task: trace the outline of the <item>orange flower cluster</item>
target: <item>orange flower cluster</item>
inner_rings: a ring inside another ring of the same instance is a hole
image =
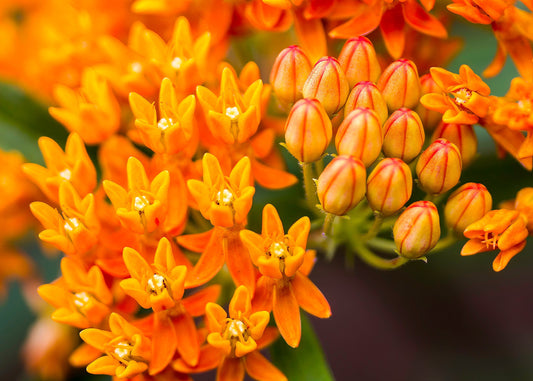
[[[500,249],[492,267],[499,272],[526,246],[526,238],[533,233],[533,188],[522,188],[513,200],[492,211],[492,196],[482,183],[460,183],[463,171],[478,155],[474,124],[483,127],[497,144],[499,154],[510,153],[526,170],[533,170],[533,66],[531,13],[516,7],[513,0],[478,1],[454,0],[446,8],[474,23],[490,24],[498,41],[498,56],[484,74],[497,74],[509,53],[520,72],[505,96],[492,96],[490,87],[466,64],[456,74],[442,68],[459,46],[447,37],[444,7],[430,0],[315,1],[311,0],[190,0],[186,1],[140,0],[74,2],[14,0],[0,6],[0,31],[11,38],[0,44],[0,75],[21,79],[21,84],[54,101],[48,112],[70,132],[64,149],[50,137],[38,139],[45,165],[26,163],[16,154],[0,153],[5,164],[0,174],[7,190],[1,209],[0,293],[7,275],[29,276],[31,264],[9,244],[32,224],[19,205],[27,205],[43,228],[38,238],[63,253],[60,278],[38,288],[39,295],[53,307],[52,319],[81,331],[82,344],[70,356],[71,365],[86,366],[88,372],[129,380],[190,380],[195,374],[217,369],[217,380],[286,380],[285,376],[259,352],[280,336],[290,347],[298,347],[302,338],[301,309],[321,319],[332,315],[328,301],[309,276],[321,248],[329,255],[342,244],[370,266],[388,270],[426,257],[466,236],[462,256]],[[307,216],[298,216],[288,229],[263,189],[282,190],[299,182],[298,174],[287,171],[280,142],[302,168]],[[247,61],[234,37],[255,31],[286,31],[293,26],[298,43],[283,49],[273,43],[264,62]],[[261,232],[253,230],[248,216],[262,212]],[[259,71],[272,62],[268,84]],[[379,26],[383,51],[373,48]],[[66,341],[67,331],[56,331],[57,343]],[[7,64],[10,56],[20,57],[21,65]],[[45,360],[32,358],[31,343],[27,355],[37,365]],[[348,39],[337,46],[327,38]]]

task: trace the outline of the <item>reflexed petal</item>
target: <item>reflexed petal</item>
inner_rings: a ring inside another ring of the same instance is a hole
[[[405,44],[405,34],[404,30],[405,26],[404,18],[402,14],[402,7],[398,4],[393,8],[384,12],[380,24],[380,28],[387,50],[394,59],[399,59],[403,52]]]
[[[206,304],[210,302],[216,302],[216,301],[220,294],[221,289],[221,285],[212,285],[203,289],[202,289],[187,297],[181,301],[188,313],[195,317],[205,315],[205,310]]]
[[[256,272],[255,268],[254,268],[247,249],[242,242],[238,234],[231,234],[227,239],[227,251],[225,254],[227,267],[233,279],[237,286],[242,285],[246,286],[252,296],[255,290]]]
[[[424,8],[418,4],[417,0],[408,0],[402,4],[403,14],[406,21],[410,26],[422,33],[439,38],[447,38],[447,33],[446,29],[438,19],[426,12]]]
[[[232,358],[226,357],[220,365],[218,370],[217,375],[216,381],[243,381],[245,373],[245,368],[243,363],[240,358]]]
[[[173,318],[172,320],[174,324],[175,332],[177,343],[177,350],[185,362],[192,366],[196,366],[197,365],[200,353],[200,349],[197,337],[197,330],[192,316],[187,313],[183,313],[178,316]]]
[[[179,358],[172,363],[173,368],[177,371],[181,373],[202,373],[215,368],[219,365],[223,357],[223,352],[217,348],[209,345],[204,345],[200,350],[200,355],[198,363],[195,367],[191,367],[180,358]]]
[[[268,189],[282,189],[294,185],[298,181],[297,177],[288,172],[275,168],[265,165],[256,160],[252,160],[252,170],[255,181],[260,185]]]
[[[464,245],[461,251],[461,255],[463,256],[467,256],[476,254],[482,252],[493,250],[491,247],[486,247],[488,246],[479,240],[475,239],[471,239]]]
[[[298,303],[295,297],[290,283],[286,285],[278,283],[274,289],[273,304],[273,312],[276,323],[281,335],[287,343],[289,345],[294,348],[298,346],[301,338],[301,330],[300,311]]]
[[[156,313],[154,321],[154,329],[152,337],[152,359],[150,363],[149,371],[151,375],[155,374],[163,370],[171,361],[176,351],[177,344],[175,328],[171,320],[166,313]]]
[[[502,250],[494,260],[493,263],[493,267],[494,271],[498,272],[504,269],[511,259],[517,254],[523,250],[526,244],[526,241],[523,241],[514,246],[507,250]]]
[[[298,271],[292,281],[293,292],[301,308],[310,314],[322,318],[329,318],[331,315],[331,309],[326,299],[320,290],[305,276]]]
[[[188,274],[185,286],[187,288],[193,288],[204,284],[215,276],[224,264],[225,257],[224,256],[222,240],[224,239],[224,229],[216,227],[205,250],[193,269]]]
[[[253,297],[252,302],[252,312],[261,311],[272,311],[273,295],[273,291],[275,286],[276,280],[269,278],[271,277],[261,276],[258,280],[256,286],[256,290]]]
[[[246,368],[246,372],[253,378],[258,380],[267,381],[282,381],[287,379],[281,371],[280,371],[262,355],[256,351],[247,355],[244,362]]]

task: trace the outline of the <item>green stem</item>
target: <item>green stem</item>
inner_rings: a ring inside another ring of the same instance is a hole
[[[377,255],[366,247],[364,244],[359,244],[355,251],[359,258],[369,265],[375,268],[382,270],[390,270],[395,269],[409,262],[409,260],[405,258],[398,256],[394,258],[390,259],[386,259]]]
[[[374,238],[366,242],[366,245],[373,249],[374,250],[385,253],[395,253],[396,249],[396,246],[394,242],[390,240],[377,237]]]
[[[316,211],[316,206],[318,202],[316,194],[315,185],[313,179],[313,163],[301,163],[303,171],[303,175],[305,195],[308,205],[312,211]]]
[[[323,231],[323,235],[328,236],[330,236],[332,232],[332,228],[336,215],[329,213],[327,213],[325,219],[324,218]]]
[[[451,233],[449,232],[444,238],[440,239],[436,245],[430,252],[430,254],[432,254],[436,252],[441,251],[453,245],[454,244],[458,241],[458,237],[452,232]]]
[[[321,158],[315,162],[314,163],[315,173],[316,171],[317,176],[319,176],[322,172],[324,169],[324,159],[323,157]]]
[[[384,219],[381,213],[375,213],[374,216],[374,220],[372,225],[366,234],[360,238],[365,242],[375,237],[379,232]]]

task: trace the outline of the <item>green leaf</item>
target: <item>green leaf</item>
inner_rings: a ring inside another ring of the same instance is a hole
[[[302,335],[300,344],[298,348],[292,348],[287,345],[282,338],[278,339],[270,348],[272,362],[282,371],[289,380],[294,381],[305,380],[322,381],[330,381],[334,380],[332,373],[326,360],[320,343],[306,314],[302,313],[301,317],[302,329]]]
[[[57,141],[63,147],[66,141],[67,133],[64,127],[50,116],[45,106],[39,103],[16,86],[0,82],[0,148],[7,151],[12,150],[16,150],[22,153],[28,161],[30,161],[42,164],[42,157],[37,142],[38,138],[42,136],[47,136]]]

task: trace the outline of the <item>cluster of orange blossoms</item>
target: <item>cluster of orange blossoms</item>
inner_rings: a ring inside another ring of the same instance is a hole
[[[30,262],[11,245],[33,223],[23,204],[43,226],[39,239],[63,253],[60,278],[38,288],[39,295],[53,307],[52,320],[79,329],[84,343],[68,355],[71,365],[87,367],[87,372],[131,380],[188,380],[195,374],[217,368],[217,380],[242,380],[246,374],[257,380],[285,380],[285,376],[259,352],[279,337],[292,347],[298,347],[302,335],[300,309],[322,319],[332,315],[327,299],[309,278],[319,248],[330,252],[342,244],[376,269],[391,269],[425,257],[466,236],[461,255],[500,250],[492,266],[498,272],[526,246],[526,238],[533,233],[533,188],[522,188],[514,199],[493,210],[491,194],[482,183],[460,183],[462,170],[477,159],[476,124],[484,128],[496,143],[499,155],[510,154],[528,171],[533,170],[533,90],[532,13],[516,7],[513,0],[437,2],[429,0],[314,1],[308,0],[197,1],[125,0],[114,2],[90,1],[84,6],[57,1],[9,1],[0,7],[0,31],[12,37],[0,44],[0,72],[55,105],[48,110],[70,133],[64,149],[47,136],[38,140],[45,165],[25,163],[18,154],[1,153],[5,164],[0,172],[7,193],[1,206],[0,292],[7,276],[27,277],[34,273]],[[509,53],[522,76],[512,80],[509,92],[503,97],[492,96],[490,87],[466,64],[456,74],[441,67],[458,46],[447,37],[446,8],[473,23],[490,24],[498,42],[498,54],[484,75],[497,75]],[[240,72],[223,60],[235,34],[243,36],[257,30],[281,32],[293,27],[298,43],[273,53],[269,84],[265,82],[255,61],[242,65]],[[286,169],[279,141],[302,167],[307,213],[286,230],[274,204],[255,205],[256,186],[277,191],[297,184],[300,178]],[[248,215],[252,208],[262,208],[261,233],[248,229]],[[367,35],[380,28],[384,51],[378,53]],[[90,157],[85,145],[98,145],[97,157]],[[433,50],[445,52],[431,62]],[[62,377],[56,369],[45,377]],[[339,50],[332,39],[343,41]],[[533,3],[523,2],[530,11]]]

